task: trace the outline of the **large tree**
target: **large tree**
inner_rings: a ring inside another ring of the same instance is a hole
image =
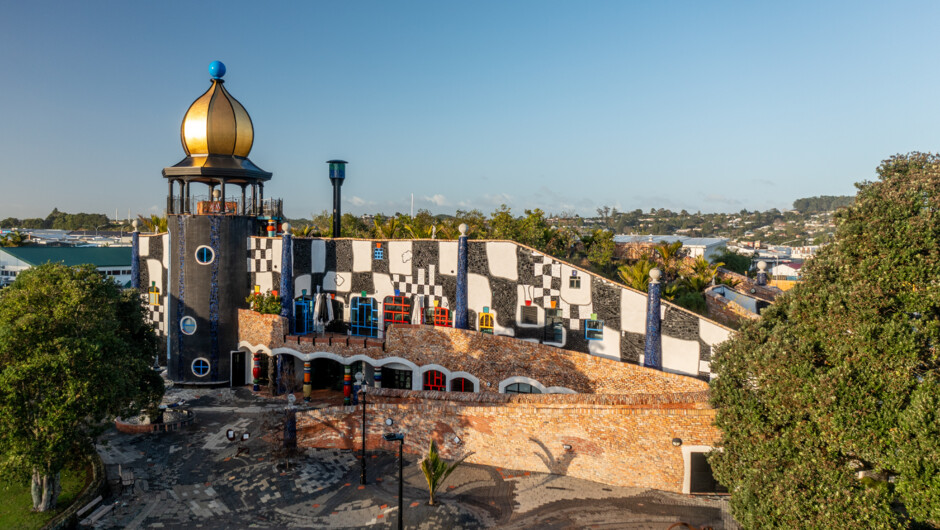
[[[711,366],[718,376],[712,385],[713,404],[717,409],[716,422],[723,432],[720,451],[710,457],[718,480],[730,488],[733,516],[747,528],[875,528],[933,526],[940,524],[940,363],[937,350],[940,335],[940,156],[915,153],[885,160],[878,169],[879,181],[861,183],[855,204],[838,213],[836,239],[804,267],[803,283],[778,299],[757,322],[749,323],[718,349]]]
[[[14,283],[0,292],[0,466],[4,471],[24,478],[31,477],[34,509],[40,512],[54,508],[59,489],[59,472],[67,463],[92,450],[92,442],[114,416],[134,414],[156,403],[163,394],[162,379],[149,367],[157,351],[157,340],[152,328],[145,321],[140,296],[136,291],[122,292],[116,283],[100,274],[91,266],[69,267],[59,264],[47,264],[22,272]]]

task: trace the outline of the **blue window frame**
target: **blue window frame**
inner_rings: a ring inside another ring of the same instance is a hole
[[[304,292],[302,296],[295,299],[294,314],[294,335],[305,335],[314,331],[314,300]]]
[[[374,250],[374,259],[376,260],[380,260],[384,258],[384,249],[381,247],[376,247]]]
[[[210,248],[206,246],[200,246],[196,251],[195,256],[198,263],[203,264],[211,264],[215,257],[214,251]]]
[[[367,297],[353,297],[351,304],[351,331],[353,335],[373,337],[377,337],[378,333],[378,318],[377,303],[373,298]]]
[[[590,340],[603,340],[603,332],[604,320],[588,319],[585,322],[585,339]]]
[[[210,367],[210,363],[204,358],[198,358],[193,361],[192,366],[192,370],[194,374],[199,377],[204,377],[209,373]]]

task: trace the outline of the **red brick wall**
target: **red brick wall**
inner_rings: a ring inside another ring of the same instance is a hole
[[[369,397],[367,448],[393,450],[395,445],[382,440],[381,433],[388,432],[405,432],[405,451],[424,454],[431,438],[436,440],[445,458],[452,459],[473,451],[467,461],[512,470],[562,474],[618,486],[643,487],[682,492],[683,464],[681,448],[672,445],[672,438],[680,438],[684,445],[715,445],[720,435],[713,425],[714,411],[707,406],[705,393],[622,396],[556,395],[513,396],[486,394],[454,394],[435,392],[414,392],[381,389]],[[303,412],[298,415],[299,443],[308,447],[358,449],[361,438],[361,407],[334,407]],[[384,424],[386,417],[395,421],[390,428]],[[460,444],[454,444],[454,436],[460,437]],[[564,449],[565,444],[572,446],[570,452]]]
[[[708,383],[691,377],[663,372],[631,364],[508,337],[488,335],[476,331],[428,326],[394,325],[387,330],[385,343],[376,340],[342,336],[328,337],[283,337],[286,319],[275,315],[263,315],[247,310],[239,310],[239,339],[254,346],[263,345],[270,349],[287,347],[302,353],[330,352],[347,357],[363,353],[373,359],[400,357],[419,365],[438,364],[453,372],[463,371],[479,377],[481,384],[480,390],[498,392],[498,383],[513,375],[533,378],[547,387],[560,386],[580,393],[615,394],[693,392],[707,390]]]

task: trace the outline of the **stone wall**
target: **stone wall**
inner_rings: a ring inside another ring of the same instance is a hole
[[[392,358],[404,359],[420,367],[434,364],[450,372],[465,372],[479,379],[479,390],[496,392],[501,382],[511,377],[518,376],[534,379],[546,387],[558,387],[581,393],[606,394],[637,394],[705,391],[708,383],[688,376],[667,373],[632,364],[565,350],[542,344],[506,337],[483,334],[476,331],[428,326],[394,325],[389,328],[384,341],[347,336],[283,337],[283,327],[286,320],[276,315],[263,315],[242,309],[239,314],[240,345],[252,351],[265,351],[269,353],[289,353],[306,360],[325,352],[348,358],[361,354],[375,361]]]
[[[401,432],[405,434],[405,452],[423,454],[432,438],[436,441],[445,458],[454,459],[471,452],[468,462],[496,466],[508,472],[545,472],[572,476],[618,486],[653,488],[682,493],[685,465],[682,447],[672,445],[675,437],[685,446],[711,447],[719,440],[719,432],[712,424],[715,412],[706,405],[706,392],[630,396],[453,394],[436,392],[413,392],[378,389],[368,399],[367,449],[395,450],[394,445],[381,439],[384,432]],[[361,407],[334,407],[301,412],[298,416],[299,443],[307,447],[358,449],[361,438]],[[384,423],[387,418],[394,422],[390,427]]]

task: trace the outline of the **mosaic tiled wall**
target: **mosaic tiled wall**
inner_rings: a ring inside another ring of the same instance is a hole
[[[165,337],[167,330],[167,294],[169,259],[169,253],[166,249],[169,241],[169,234],[146,235],[140,234],[140,287],[149,311],[150,320],[159,336]],[[156,297],[151,297],[150,292],[155,289]],[[159,302],[154,305],[151,301]]]
[[[646,296],[524,246],[509,241],[470,241],[468,251],[468,298],[469,328],[479,330],[484,309],[492,316],[494,333],[633,363],[642,363],[645,330]],[[343,305],[345,321],[350,318],[350,301],[363,293],[377,301],[382,321],[384,299],[397,293],[410,299],[414,306],[455,308],[458,241],[408,240],[293,239],[294,294],[326,292]],[[665,302],[662,307],[663,370],[707,378],[712,347],[728,338],[729,329]],[[276,290],[280,282],[282,239],[252,237],[248,242],[250,283],[263,291]],[[598,340],[589,340],[585,334],[586,321],[595,319],[604,322]],[[548,314],[553,311],[560,326],[552,327]],[[420,323],[421,313],[415,311],[411,323]]]

